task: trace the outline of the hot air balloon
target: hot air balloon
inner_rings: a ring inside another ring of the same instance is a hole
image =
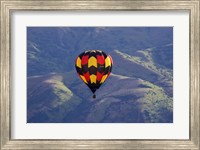
[[[112,64],[113,64],[111,56],[100,50],[89,50],[80,54],[76,59],[75,65],[77,72],[79,76],[83,81],[90,89],[93,93],[94,94],[93,97],[94,98],[96,97],[95,92],[105,81],[109,76],[111,72],[112,68]]]

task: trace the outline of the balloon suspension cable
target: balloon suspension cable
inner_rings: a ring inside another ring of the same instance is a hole
[[[93,96],[93,99],[97,98],[96,97],[95,93]]]

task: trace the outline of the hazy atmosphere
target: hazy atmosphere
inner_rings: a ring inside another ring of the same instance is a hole
[[[27,122],[30,123],[173,123],[173,27],[27,27]],[[101,87],[96,91],[96,99],[92,98],[92,93],[79,77],[76,72],[75,63],[76,57],[86,50],[102,50],[112,57],[113,61],[112,72],[109,77]]]

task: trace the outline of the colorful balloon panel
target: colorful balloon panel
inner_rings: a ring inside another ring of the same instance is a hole
[[[111,56],[100,50],[91,50],[81,53],[76,59],[75,66],[78,74],[79,76],[83,81],[91,90],[93,93],[104,83],[111,73],[112,67],[113,62]]]

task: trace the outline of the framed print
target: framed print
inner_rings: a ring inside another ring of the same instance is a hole
[[[1,0],[1,75],[1,149],[199,149],[199,1],[78,1],[5,1]]]

